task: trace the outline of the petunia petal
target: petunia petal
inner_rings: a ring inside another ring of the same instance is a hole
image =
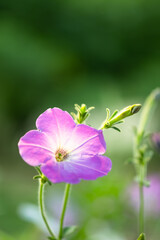
[[[87,180],[93,180],[99,177],[106,175],[111,170],[112,164],[111,160],[108,157],[99,155],[91,156],[85,156],[81,157],[77,155],[77,158],[74,158],[73,160],[72,156],[71,156],[69,161],[71,164],[75,169],[75,171],[78,177]]]
[[[70,167],[67,162],[68,161],[61,162],[57,163],[59,162],[48,161],[47,163],[42,165],[41,168],[41,170],[43,173],[51,182],[56,183],[64,182],[74,184],[76,184],[80,182],[80,180],[77,176],[75,172],[72,169],[72,165],[70,169]]]
[[[99,177],[101,177],[108,174],[107,173],[111,170],[111,160],[108,158],[104,156],[93,156],[95,157],[90,157],[75,161],[71,159],[58,163],[52,162],[54,161],[49,161],[41,166],[41,170],[44,174],[49,180],[55,183],[61,182],[65,182],[73,184],[80,183],[78,182],[82,179],[87,180],[94,180]]]
[[[39,116],[36,122],[36,125],[39,130],[43,132],[45,132],[54,140],[55,144],[58,148],[61,147],[63,147],[65,142],[67,141],[70,136],[71,133],[74,129],[76,125],[73,119],[69,113],[58,108],[55,108],[51,109],[51,108],[47,110]]]
[[[102,130],[97,130],[93,128],[83,124],[78,124],[80,125],[77,125],[71,135],[69,140],[65,145],[66,149],[70,152],[86,152],[86,153],[95,155],[98,154],[104,154],[106,150],[106,144],[103,135]]]
[[[20,154],[24,160],[25,161],[30,165],[35,166],[39,165],[42,163],[46,162],[54,157],[54,147],[53,143],[50,138],[48,138],[46,134],[36,130],[32,130],[32,131],[27,132],[20,140],[18,144]]]

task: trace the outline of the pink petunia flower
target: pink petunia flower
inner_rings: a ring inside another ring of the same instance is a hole
[[[32,130],[26,133],[20,140],[18,144],[20,154],[26,163],[32,166],[39,166],[43,174],[53,183],[64,182],[75,184],[80,182],[81,179],[88,180],[94,180],[99,177],[106,175],[111,169],[111,160],[107,157],[102,155],[106,150],[106,144],[103,135],[102,130],[97,130],[89,126],[82,124],[77,125],[68,113],[57,108],[47,110],[39,116],[36,122],[36,126],[38,130]]]

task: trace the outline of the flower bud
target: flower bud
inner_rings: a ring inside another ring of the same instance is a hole
[[[117,109],[111,116],[110,118],[109,114],[110,116],[110,112],[109,109],[105,109],[107,110],[107,117],[103,124],[102,125],[101,129],[114,128],[117,130],[119,130],[115,127],[112,126],[116,124],[122,123],[124,118],[128,117],[138,112],[141,108],[141,104],[133,104],[135,105],[131,105],[122,109],[122,110],[118,112]]]
[[[83,123],[89,116],[90,114],[89,112],[93,109],[95,108],[93,107],[91,107],[87,109],[87,106],[85,104],[81,104],[81,106],[80,106],[77,104],[75,104],[75,109],[77,112],[77,114],[73,113],[71,113],[76,123],[79,124]]]
[[[80,111],[83,113],[85,113],[87,109],[86,105],[84,104],[82,104],[80,108]]]
[[[141,104],[133,104],[135,105],[131,105],[123,109],[118,113],[116,114],[114,118],[112,118],[112,122],[116,122],[121,120],[134,114],[138,112],[141,108]]]

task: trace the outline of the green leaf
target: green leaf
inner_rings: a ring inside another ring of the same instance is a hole
[[[122,131],[118,128],[113,126],[112,128],[117,131],[120,132]]]
[[[63,237],[67,236],[71,234],[76,230],[77,230],[78,227],[74,225],[73,226],[65,227],[63,229],[62,235]]]
[[[145,234],[143,233],[141,233],[137,240],[145,240],[146,238],[145,239]]]

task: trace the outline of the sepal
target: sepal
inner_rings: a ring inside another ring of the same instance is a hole
[[[118,110],[116,110],[112,113],[111,117],[108,118],[109,119],[110,118],[110,120],[114,118],[112,117],[115,117],[118,112]]]
[[[37,180],[40,180],[44,185],[46,182],[50,185],[52,185],[52,184],[48,179],[41,171],[39,167],[35,167],[35,168],[39,174],[40,175],[36,175],[32,178],[35,180],[39,179]]]
[[[117,131],[120,132],[122,131],[118,128],[114,126],[112,128]]]
[[[41,179],[41,176],[40,175],[36,175],[32,178],[35,180],[37,179]]]

